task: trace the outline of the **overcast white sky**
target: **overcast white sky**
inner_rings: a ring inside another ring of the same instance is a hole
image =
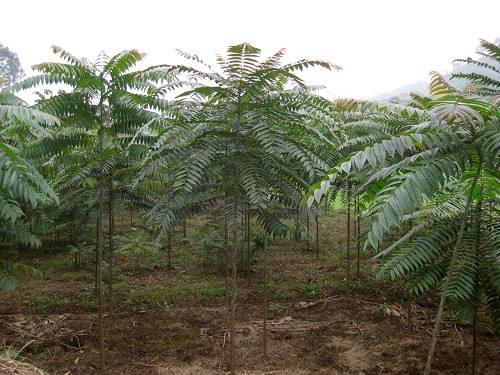
[[[473,55],[480,38],[492,40],[500,36],[500,1],[490,0],[379,0],[375,1],[333,0],[310,0],[306,1],[284,0],[155,0],[5,0],[1,2],[0,41],[18,54],[26,71],[33,64],[54,59],[49,46],[58,45],[79,56],[93,57],[103,49],[109,54],[131,48],[137,48],[148,54],[148,64],[180,62],[174,48],[196,53],[212,63],[215,53],[223,53],[228,45],[247,41],[270,53],[279,48],[287,47],[290,58],[308,57],[325,59],[344,67],[342,72],[318,72],[307,76],[309,83],[327,85],[326,96],[369,98],[419,80],[425,80],[431,70],[450,71],[452,59]]]

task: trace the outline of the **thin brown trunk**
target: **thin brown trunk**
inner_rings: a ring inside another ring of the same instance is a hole
[[[203,272],[205,276],[207,273],[207,269],[208,251],[208,247],[206,244],[203,249]]]
[[[227,245],[228,242],[228,227],[226,218],[224,218],[224,240]]]
[[[236,254],[239,246],[238,239],[237,226],[235,225],[233,229],[233,241],[232,262],[231,266],[232,266],[231,294],[231,300],[230,331],[230,371],[232,375],[236,375],[235,366],[235,354],[236,349],[235,336],[235,328],[236,306],[236,269],[237,271],[236,262]]]
[[[246,274],[248,281],[249,283],[250,281],[250,276],[251,256],[251,251],[250,230],[251,230],[250,223],[250,208],[248,207],[246,223],[246,227],[247,239],[246,243],[247,247],[247,257]]]
[[[98,289],[98,256],[99,236],[99,216],[98,214],[96,221],[96,239],[95,258],[95,294],[97,297]]]
[[[360,212],[359,201],[359,197],[357,197],[355,203],[356,201],[356,210],[355,229],[356,247],[357,255],[357,277],[359,277],[360,273]]]
[[[235,328],[236,306],[236,282],[237,284],[236,276],[237,272],[236,263],[236,252],[238,248],[238,222],[237,220],[240,208],[239,206],[240,202],[240,195],[237,191],[235,198],[235,202],[233,206],[233,240],[232,269],[232,281],[230,331],[230,371],[231,375],[236,375],[236,355]],[[235,150],[237,156],[240,151],[240,135],[241,117],[242,115],[239,108],[242,94],[241,85],[238,94],[238,112],[235,129],[236,138],[235,141]],[[239,181],[239,159],[236,159],[234,166],[234,177],[236,181]]]
[[[229,306],[230,297],[229,280],[229,264],[230,260],[229,255],[228,231],[227,219],[225,215],[224,216],[224,242],[225,246],[224,248],[225,252],[224,255],[225,277],[225,300],[226,306]]]
[[[424,375],[429,375],[431,370],[432,362],[437,341],[440,331],[440,327],[448,288],[449,280],[455,262],[456,254],[460,246],[469,214],[471,203],[472,205],[473,192],[481,173],[482,165],[482,159],[480,159],[478,170],[471,186],[467,202],[459,231],[452,255],[446,279],[443,286],[443,292],[442,292],[432,336],[431,344],[429,349]]]
[[[473,319],[472,328],[472,334],[473,338],[472,343],[472,353],[471,370],[471,374],[474,375],[476,374],[477,362],[477,311],[475,311]]]
[[[319,259],[319,217],[318,213],[315,217],[316,229],[316,242],[315,251],[316,259]]]
[[[263,251],[264,280],[263,299],[263,344],[264,358],[267,359],[268,355],[268,343],[267,320],[268,305],[267,284],[267,243],[268,245],[267,233],[264,238]]]
[[[108,269],[108,295],[109,301],[112,301],[113,287],[112,272],[113,274],[113,255],[114,245],[113,241],[114,229],[114,225],[113,202],[113,178],[112,173],[110,173],[109,190],[109,200],[108,204],[109,206],[109,222],[108,243],[109,247],[108,262],[109,262]]]
[[[99,218],[98,222],[97,263],[96,271],[97,273],[98,314],[99,349],[99,362],[102,373],[105,371],[104,335],[103,318],[103,298],[102,275],[103,241],[104,243],[103,228],[104,204],[104,188],[103,153],[103,139],[104,137],[103,130],[104,132],[103,123],[101,123],[99,135],[99,155],[100,159],[99,172],[99,212],[98,214]]]
[[[185,217],[183,220],[183,238],[186,239],[187,237],[187,221]]]
[[[172,268],[171,263],[171,259],[172,243],[171,239],[172,235],[171,231],[168,231],[167,244],[167,268],[170,269]]]
[[[413,316],[412,301],[409,297],[408,302],[408,330],[410,333],[413,332]]]
[[[307,210],[306,215],[306,250],[309,251],[310,249],[310,222],[309,213]]]
[[[298,242],[300,238],[300,228],[299,221],[300,223],[299,216],[299,208],[297,208],[296,211],[296,219],[295,232],[294,237],[295,235],[295,241]]]
[[[477,366],[477,336],[478,314],[478,310],[480,306],[481,297],[479,293],[474,313],[472,327],[473,332],[472,333],[473,337],[472,348],[471,375],[475,375]],[[476,256],[480,255],[481,228],[481,220],[482,198],[483,181],[481,181],[480,190],[480,196],[476,211],[476,221],[475,246]],[[476,285],[480,284],[479,273],[477,273],[475,277],[476,279]]]
[[[350,238],[351,224],[351,186],[349,181],[347,184],[347,236],[346,240],[347,244],[347,268],[346,273],[347,287],[350,288],[350,244],[351,236]]]

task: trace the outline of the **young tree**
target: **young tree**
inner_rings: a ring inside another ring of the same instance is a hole
[[[29,107],[22,101],[8,92],[0,91],[0,239],[2,243],[10,246],[1,246],[2,253],[13,245],[18,243],[35,247],[40,245],[40,240],[32,234],[23,221],[26,217],[26,211],[34,209],[51,201],[58,203],[58,197],[50,185],[38,171],[35,164],[25,155],[25,146],[27,141],[42,135],[50,135],[49,128],[57,125],[60,121],[55,117]],[[11,291],[16,288],[17,282],[11,273],[17,268],[32,269],[17,263],[10,261],[5,254],[0,254],[1,267],[0,272],[0,289]]]
[[[497,230],[498,214],[496,209],[487,214],[471,215],[473,208],[485,200],[495,205],[499,190],[496,182],[500,151],[498,106],[488,98],[471,95],[453,88],[439,74],[433,74],[429,98],[415,97],[414,107],[392,106],[391,111],[411,119],[418,119],[418,123],[407,126],[388,139],[374,142],[336,167],[328,177],[328,182],[343,174],[349,175],[366,171],[371,174],[357,190],[372,198],[364,215],[372,220],[366,244],[378,248],[386,233],[408,221],[414,223],[409,231],[376,256],[388,256],[380,271],[380,277],[401,278],[409,280],[408,289],[414,296],[442,284],[442,294],[425,371],[429,374],[447,296],[466,309],[475,308],[477,295],[485,294],[488,309],[495,324],[500,323],[499,264],[497,254]],[[314,195],[318,201],[328,188],[315,185]],[[474,223],[475,217],[480,218],[480,224]],[[474,246],[474,238],[481,243]],[[386,123],[390,125],[391,115]]]
[[[150,219],[161,224],[163,236],[176,224],[181,222],[185,207],[195,202],[200,205],[215,204],[214,196],[223,200],[225,217],[231,236],[231,262],[232,274],[230,326],[230,370],[235,374],[236,258],[240,243],[241,224],[243,215],[248,213],[255,218],[258,224],[272,234],[282,236],[288,233],[287,227],[281,222],[277,207],[297,207],[307,183],[301,176],[305,173],[315,177],[328,167],[317,154],[313,147],[319,132],[317,128],[309,124],[314,113],[323,112],[328,114],[329,102],[310,93],[304,83],[294,72],[316,65],[329,69],[336,68],[327,62],[303,60],[292,64],[280,65],[284,50],[279,51],[267,59],[260,61],[261,50],[244,42],[228,48],[226,59],[218,56],[219,72],[203,63],[197,56],[181,53],[185,57],[204,67],[207,71],[185,66],[176,66],[172,68],[200,83],[182,95],[180,106],[183,110],[174,124],[160,136],[160,140],[154,147],[143,171],[141,178],[159,173],[170,163],[178,166],[173,174],[173,185],[158,202],[150,213]]]
[[[53,138],[41,138],[37,143],[38,151],[49,156],[60,155],[63,151],[87,147],[89,153],[95,162],[94,177],[97,181],[96,197],[98,210],[97,219],[97,263],[96,272],[98,304],[99,308],[98,321],[100,349],[100,367],[104,368],[102,261],[104,238],[103,230],[105,198],[105,179],[109,171],[107,151],[113,149],[112,144],[124,144],[131,139],[136,130],[147,123],[154,123],[160,116],[158,111],[164,108],[164,102],[156,96],[160,91],[154,83],[161,83],[168,80],[168,73],[161,67],[154,67],[139,71],[131,71],[145,56],[136,50],[127,50],[110,57],[101,52],[95,62],[77,57],[58,47],[52,49],[64,62],[38,64],[32,68],[41,74],[29,78],[15,85],[13,89],[24,89],[36,87],[43,84],[63,84],[71,88],[62,90],[40,101],[35,107],[61,118],[62,122],[54,131]]]

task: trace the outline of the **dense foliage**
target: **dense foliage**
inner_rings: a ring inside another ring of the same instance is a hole
[[[4,267],[0,274],[0,288],[14,290],[13,265],[9,252],[19,244],[38,247],[40,240],[29,231],[35,227],[44,233],[68,229],[77,270],[80,256],[90,248],[76,235],[88,224],[96,225],[96,272],[99,301],[104,293],[101,286],[103,250],[108,252],[110,299],[111,295],[114,239],[114,208],[138,210],[146,226],[135,236],[118,236],[118,252],[133,255],[138,270],[142,259],[149,256],[169,240],[172,228],[207,210],[222,209],[225,224],[224,243],[218,237],[216,249],[223,248],[232,272],[231,302],[231,369],[234,373],[234,323],[236,292],[236,257],[245,236],[250,250],[251,219],[266,233],[259,243],[267,243],[267,237],[310,236],[309,218],[318,218],[318,207],[341,197],[348,212],[348,263],[351,207],[370,229],[361,237],[358,217],[354,230],[382,261],[378,277],[404,281],[408,299],[439,289],[443,290],[428,365],[429,369],[446,298],[459,320],[475,322],[479,319],[492,330],[500,330],[500,261],[498,195],[499,191],[500,123],[499,91],[500,47],[482,40],[480,60],[461,60],[465,65],[481,67],[481,72],[456,73],[450,83],[437,73],[432,73],[428,96],[413,95],[410,104],[380,103],[344,99],[331,102],[317,94],[299,76],[304,68],[340,69],[328,62],[312,60],[283,64],[284,49],[264,59],[259,49],[246,43],[229,47],[226,56],[218,56],[215,68],[193,55],[179,51],[190,65],[163,65],[132,71],[145,55],[131,49],[111,57],[101,54],[94,63],[57,48],[53,50],[64,62],[38,64],[34,68],[38,73],[0,92],[0,246]],[[58,92],[45,91],[33,106],[28,105],[12,94],[18,90],[58,84]],[[104,245],[104,221],[106,212],[109,220],[108,245]],[[461,90],[453,86],[453,79],[467,80],[469,84]]]

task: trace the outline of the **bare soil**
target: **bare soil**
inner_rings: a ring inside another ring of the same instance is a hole
[[[237,367],[240,374],[421,374],[424,367],[436,309],[436,297],[427,297],[412,303],[412,327],[408,320],[409,304],[403,302],[399,286],[376,281],[372,275],[376,266],[364,255],[362,261],[361,274],[348,289],[345,279],[344,255],[335,245],[342,246],[343,226],[336,218],[327,218],[322,228],[321,257],[316,259],[313,252],[306,252],[303,242],[273,240],[270,252],[270,285],[269,357],[263,358],[262,341],[261,266],[258,259],[253,263],[249,280],[243,274],[238,281],[239,291],[237,317]],[[161,261],[137,272],[131,269],[123,259],[118,258],[120,273],[117,283],[114,302],[106,306],[105,335],[107,374],[228,374],[229,340],[225,297],[219,293],[224,287],[224,276],[214,261],[204,273],[199,259],[178,233],[173,255],[174,269],[166,269]],[[45,272],[45,278],[25,280],[15,294],[0,294],[0,336],[7,346],[19,349],[28,343],[19,358],[51,374],[98,374],[97,318],[92,291],[92,265],[79,272],[71,271],[71,255],[56,254],[30,256]],[[433,374],[470,374],[471,348],[471,332],[469,326],[459,326],[447,315],[434,360]],[[500,338],[481,330],[478,339],[479,374],[500,374]],[[190,222],[190,231],[203,224]]]

